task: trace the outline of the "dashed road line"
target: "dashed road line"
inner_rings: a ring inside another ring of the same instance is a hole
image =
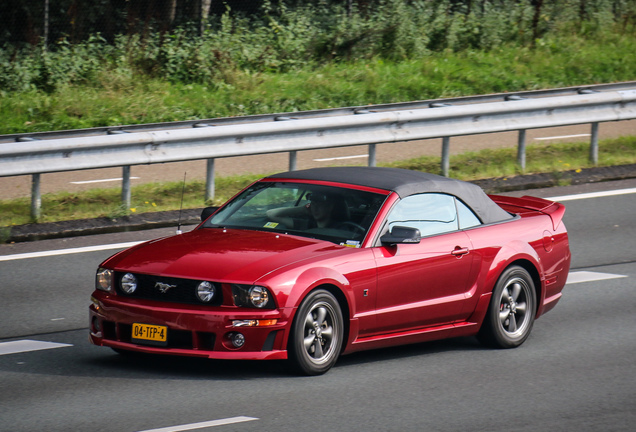
[[[140,431],[138,432],[176,432],[185,431],[210,427],[220,426],[259,420],[258,418],[242,416],[196,423],[194,423],[174,426]]]
[[[568,276],[566,284],[571,284],[604,280],[616,279],[621,278],[625,278],[629,276],[625,275],[605,273],[586,271],[578,271],[576,272],[571,272]]]
[[[588,133],[583,134],[565,135],[561,136],[541,137],[533,138],[538,141],[548,140],[567,139],[571,138],[588,137],[592,135]]]
[[[114,244],[100,245],[76,248],[63,249],[19,254],[8,255],[0,256],[0,261],[8,261],[24,259],[47,257],[70,254],[91,252],[115,249],[124,249],[142,243],[142,241],[138,241],[136,242],[118,243]]]
[[[562,201],[568,201],[594,198],[623,195],[636,193],[636,188],[628,188],[625,189],[606,191],[595,192],[561,196],[544,198],[548,200],[561,202]]]
[[[88,180],[82,181],[71,181],[70,183],[75,185],[90,184],[106,182],[111,182],[120,181],[124,180],[121,178],[111,178],[107,179]],[[135,180],[140,179],[140,177],[130,177],[131,180]]]
[[[343,160],[361,158],[366,158],[370,155],[366,154],[361,154],[363,155],[355,155],[347,156],[335,157],[327,158],[313,159],[313,161],[318,162],[327,162],[332,161]]]
[[[32,340],[16,340],[18,341],[0,342],[0,355],[4,355],[27,352],[74,346],[71,344],[58,343]]]

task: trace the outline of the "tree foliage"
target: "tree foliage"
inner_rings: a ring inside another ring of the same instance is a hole
[[[636,3],[632,0],[266,0],[91,0],[6,0],[0,4],[0,19],[5,21],[0,30],[0,93],[33,90],[53,91],[60,86],[75,83],[92,83],[96,85],[106,70],[121,76],[143,76],[183,83],[201,83],[217,86],[231,83],[235,72],[289,71],[298,68],[334,62],[353,61],[376,58],[393,61],[422,58],[435,52],[489,51],[510,43],[525,47],[549,43],[551,38],[574,34],[586,38],[610,31],[634,36],[636,24]],[[42,21],[48,3],[48,26]]]

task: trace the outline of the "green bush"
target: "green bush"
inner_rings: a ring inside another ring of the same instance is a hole
[[[34,90],[52,92],[64,85],[94,83],[103,70],[114,71],[120,76],[140,76],[165,80],[174,83],[198,83],[213,86],[231,85],[234,75],[239,71],[262,72],[287,72],[339,61],[362,61],[376,58],[393,61],[401,61],[424,58],[435,52],[491,51],[512,43],[522,48],[567,36],[591,39],[612,33],[634,36],[636,17],[636,4],[627,0],[597,0],[582,2],[578,0],[544,0],[540,9],[530,0],[455,1],[451,0],[377,0],[347,9],[347,2],[298,2],[292,7],[283,2],[263,1],[261,13],[248,18],[235,14],[229,9],[221,17],[211,17],[202,34],[192,25],[182,27],[170,33],[152,32],[147,35],[118,36],[111,45],[96,34],[83,43],[71,44],[63,39],[47,49],[41,46],[21,49],[9,46],[0,49],[0,92],[8,93]]]

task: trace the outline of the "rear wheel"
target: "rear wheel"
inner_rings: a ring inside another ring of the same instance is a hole
[[[500,277],[494,289],[487,314],[479,334],[479,339],[485,344],[501,348],[513,348],[522,344],[528,337],[532,328],[536,311],[536,292],[533,280],[527,270],[518,266],[512,266],[505,270]]]
[[[340,306],[334,296],[326,290],[320,289],[310,293],[301,304],[293,323],[288,348],[290,360],[296,369],[301,373],[308,375],[318,375],[327,372],[336,362],[339,356],[344,334],[343,318]]]

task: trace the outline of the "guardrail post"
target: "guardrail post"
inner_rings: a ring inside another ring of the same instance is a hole
[[[214,199],[215,191],[215,158],[207,159],[206,182],[205,199],[206,203],[210,203]]]
[[[122,173],[122,191],[121,195],[122,205],[127,211],[131,208],[131,181],[130,177],[131,167],[129,166],[123,166]]]
[[[369,144],[368,149],[368,166],[371,167],[375,167],[377,163],[376,158],[376,144]]]
[[[290,151],[289,154],[289,171],[293,171],[297,170],[297,151]]]
[[[32,174],[32,180],[31,203],[31,219],[34,221],[38,221],[41,216],[41,191],[40,187],[41,183],[41,174]]]
[[[449,177],[450,160],[449,162],[450,156],[450,137],[443,137],[442,144],[441,168],[442,176]]]
[[[594,121],[591,126],[591,139],[589,155],[589,159],[594,165],[598,165],[598,135],[599,123]]]
[[[525,171],[526,165],[526,129],[522,129],[518,131],[518,138],[517,161],[520,167],[522,172]]]

